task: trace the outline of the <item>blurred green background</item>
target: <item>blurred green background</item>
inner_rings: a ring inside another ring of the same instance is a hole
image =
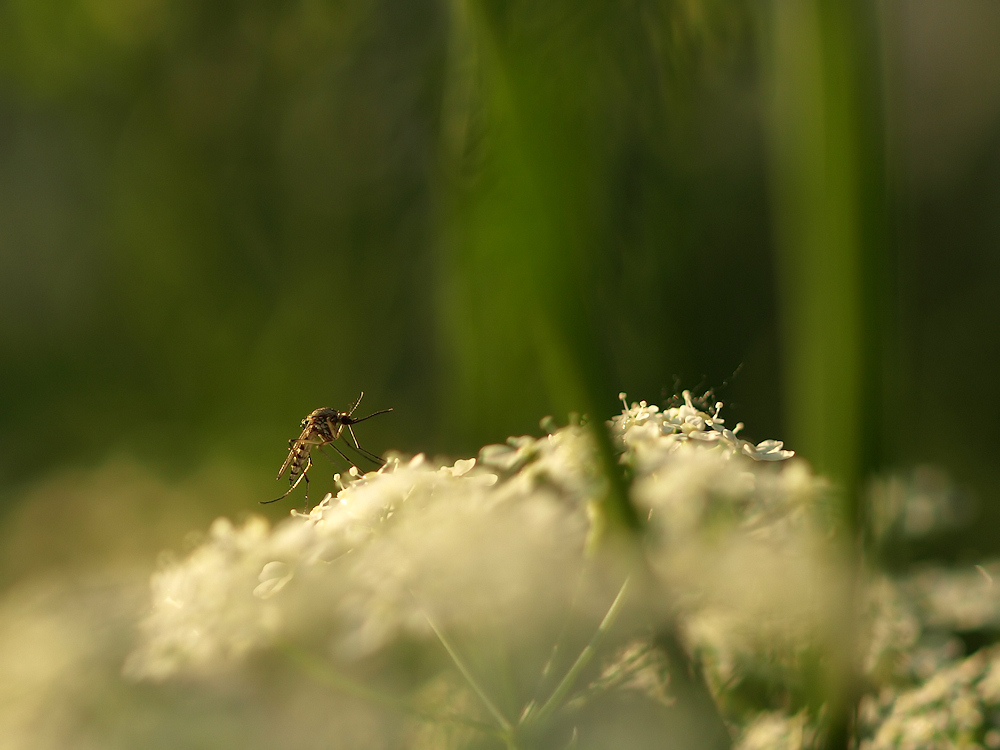
[[[538,418],[577,409],[611,417],[619,391],[660,404],[681,388],[715,389],[730,424],[744,420],[750,439],[780,438],[850,489],[874,473],[929,463],[947,472],[978,524],[931,541],[926,553],[960,557],[997,552],[1000,394],[992,391],[1000,359],[1000,5],[989,0],[850,2],[643,0],[534,3],[490,0],[230,0],[9,0],[0,6],[0,579],[84,561],[146,560],[217,515],[253,513],[288,485],[273,480],[302,416],[319,405],[345,408],[364,390],[361,410],[395,409],[357,429],[367,449],[466,456],[511,434],[538,433]],[[333,468],[320,456],[312,475],[314,503],[331,487]],[[277,519],[302,500],[298,494],[263,511]]]

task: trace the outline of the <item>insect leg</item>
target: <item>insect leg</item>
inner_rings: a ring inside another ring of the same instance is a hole
[[[294,491],[300,482],[304,479],[306,480],[307,490],[308,492],[308,480],[307,473],[311,465],[311,456],[307,456],[307,463],[305,469],[299,475],[291,485],[289,489],[281,496],[273,500],[265,501],[259,501],[259,504],[268,504],[280,501],[286,497]]]
[[[285,493],[281,496],[272,500],[264,501],[259,501],[259,504],[269,504],[280,501],[289,495],[294,488],[293,486]]]
[[[303,470],[301,477],[305,479],[306,486],[305,489],[305,496],[303,512],[307,512],[309,508],[309,483],[308,472],[312,465],[311,454],[307,454],[306,459],[307,459],[305,468]]]
[[[260,504],[268,504],[280,501],[286,497],[294,491],[303,478],[307,478],[305,472],[303,472],[283,495],[273,500],[265,501],[259,501]],[[306,479],[307,485],[308,487],[308,479]]]
[[[347,456],[341,451],[339,447],[332,443],[326,443],[329,445],[341,455],[349,464],[360,471],[360,468]],[[326,452],[321,444],[320,449],[332,462],[334,460]]]
[[[361,448],[350,424],[346,425],[353,441],[355,450],[366,457],[380,465],[384,465],[385,461],[380,457],[365,449]]]
[[[327,418],[326,425],[329,431],[329,435],[333,439],[330,441],[324,441],[324,443],[331,442],[339,438],[342,432],[344,426],[344,422],[341,419]],[[347,415],[341,415],[342,417]]]
[[[361,456],[368,460],[373,462],[380,466],[385,465],[385,460],[361,447],[360,450],[349,443],[346,443],[347,447],[356,452]]]

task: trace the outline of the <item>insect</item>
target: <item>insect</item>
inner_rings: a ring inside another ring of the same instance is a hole
[[[329,445],[353,466],[353,462],[334,442],[341,437],[345,426],[353,443],[353,448],[362,455],[380,464],[384,463],[381,458],[366,450],[361,448],[353,431],[353,425],[380,414],[391,412],[392,408],[380,410],[361,418],[354,418],[353,414],[360,403],[364,393],[363,391],[347,413],[328,407],[316,409],[301,420],[302,432],[298,438],[289,441],[289,452],[276,478],[280,479],[288,469],[291,488],[280,497],[267,501],[260,501],[261,504],[268,504],[282,500],[294,490],[304,478],[306,485],[306,502],[308,506],[308,490],[309,480],[307,473],[312,465],[311,450],[315,445],[322,451],[324,445]]]

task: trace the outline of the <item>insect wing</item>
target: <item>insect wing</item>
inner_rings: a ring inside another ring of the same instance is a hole
[[[303,430],[298,439],[293,442],[290,448],[288,455],[285,460],[280,469],[276,479],[280,479],[285,472],[289,467],[293,461],[303,442],[310,438],[313,428],[310,423]]]

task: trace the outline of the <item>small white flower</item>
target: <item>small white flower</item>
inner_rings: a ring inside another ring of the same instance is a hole
[[[794,452],[783,448],[782,441],[767,440],[755,445],[736,436],[743,427],[741,422],[732,430],[725,427],[725,421],[720,415],[723,404],[717,402],[712,413],[699,410],[695,405],[690,391],[685,390],[683,394],[684,404],[661,412],[657,406],[638,401],[629,406],[624,393],[619,395],[625,407],[621,415],[610,421],[611,425],[626,447],[633,448],[639,444],[652,441],[659,436],[675,436],[670,445],[678,444],[689,440],[710,443],[718,443],[735,452],[741,453],[757,461],[779,461],[794,457]]]

